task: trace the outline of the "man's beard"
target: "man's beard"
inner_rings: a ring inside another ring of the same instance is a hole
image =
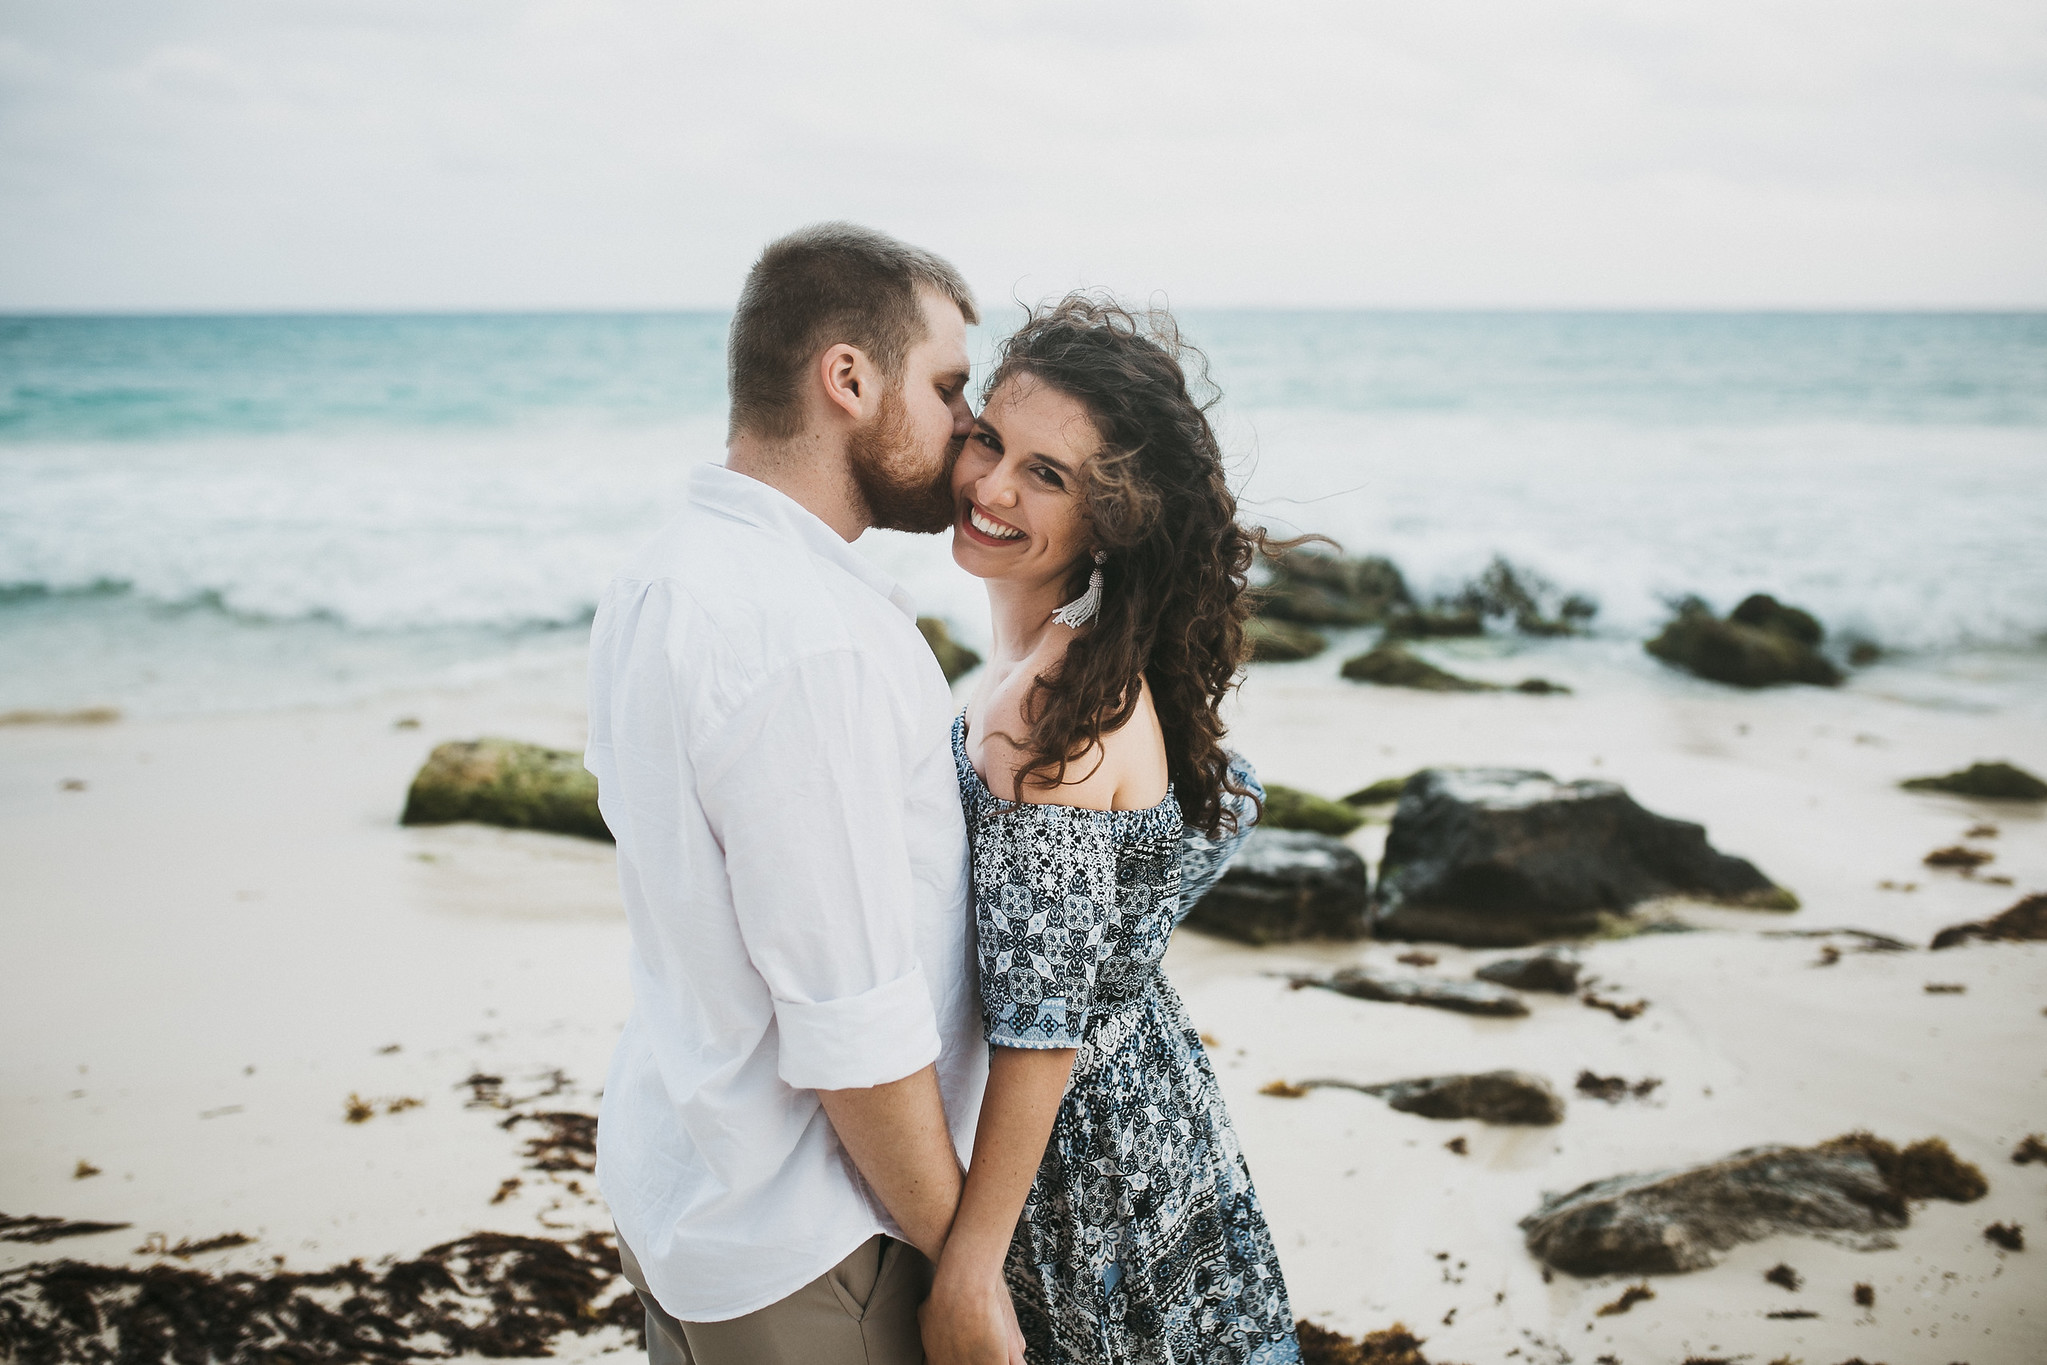
[[[963,439],[950,441],[944,459],[935,474],[918,474],[917,452],[910,449],[910,435],[900,386],[884,392],[876,417],[853,431],[848,440],[849,467],[868,509],[868,524],[879,528],[926,534],[942,532],[952,525],[956,508],[950,485],[953,466],[964,446]]]

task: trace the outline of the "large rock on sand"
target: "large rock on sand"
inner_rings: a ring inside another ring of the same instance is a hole
[[[1908,779],[1898,784],[1906,790],[1939,792],[1978,799],[2047,802],[2047,783],[2025,770],[2007,762],[1974,762],[1966,769],[1942,775]]]
[[[1362,858],[1340,840],[1320,833],[1262,828],[1255,828],[1222,877],[1188,913],[1185,922],[1192,928],[1254,944],[1317,938],[1348,940],[1367,934],[1368,875]]]
[[[1426,769],[1409,780],[1396,807],[1377,888],[1374,933],[1382,938],[1431,939],[1482,947],[1510,947],[1595,931],[1603,914],[1619,914],[1655,897],[1681,896],[1758,909],[1795,909],[1798,902],[1748,862],[1713,850],[1699,825],[1655,815],[1635,803],[1619,785],[1599,781],[1559,782],[1543,772],[1512,769]]]
[[[609,841],[612,837],[599,812],[596,777],[585,770],[578,754],[508,739],[486,737],[475,741],[446,742],[436,747],[413,781],[400,821],[404,825],[437,825],[464,821],[559,833]]]
[[[1312,1080],[1301,1082],[1301,1089],[1330,1088],[1351,1089],[1384,1099],[1391,1108],[1431,1119],[1476,1120],[1495,1125],[1552,1126],[1562,1121],[1566,1112],[1563,1100],[1542,1077],[1518,1071],[1501,1070],[1484,1073],[1424,1077],[1369,1085],[1337,1080]]]
[[[1803,683],[1833,687],[1842,681],[1840,670],[1817,650],[1823,634],[1816,619],[1798,608],[1785,606],[1767,595],[1758,594],[1744,600],[1727,619],[1716,618],[1704,603],[1694,597],[1679,604],[1677,614],[1645,648],[1654,656],[1709,680],[1750,688],[1782,683]]]
[[[1938,1198],[1970,1203],[1988,1190],[1980,1169],[1957,1159],[1940,1138],[1899,1148],[1865,1133],[1855,1133],[1808,1148],[1765,1146],[1746,1149],[1719,1160],[1681,1169],[1613,1177],[1550,1196],[1520,1223],[1529,1252],[1550,1266],[1580,1277],[1688,1272],[1710,1266],[1722,1251],[1784,1231],[1817,1235],[1868,1250],[1892,1245],[1889,1234],[1909,1224],[1909,1201]]]
[[[1302,550],[1284,552],[1270,560],[1271,580],[1259,591],[1260,615],[1310,625],[1361,626],[1381,623],[1392,613],[1413,607],[1413,599],[1399,569],[1388,560],[1376,556],[1356,559]]]
[[[1381,643],[1370,651],[1347,660],[1341,668],[1341,675],[1348,680],[1387,686],[1439,692],[1481,692],[1501,690],[1496,685],[1467,679],[1437,667],[1396,643]]]
[[[1291,983],[1294,988],[1317,987],[1367,1001],[1425,1006],[1487,1017],[1523,1017],[1530,1011],[1514,992],[1482,981],[1470,981],[1420,975],[1394,975],[1359,966],[1341,968],[1327,977],[1295,976]]]
[[[1533,956],[1504,959],[1487,964],[1475,972],[1475,978],[1522,990],[1570,995],[1576,993],[1581,969],[1579,961],[1552,949]]]

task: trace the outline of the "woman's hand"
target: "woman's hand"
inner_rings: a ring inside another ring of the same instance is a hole
[[[958,1257],[941,1261],[931,1294],[918,1311],[927,1365],[1026,1365],[1023,1340],[999,1262],[992,1267],[966,1267]]]

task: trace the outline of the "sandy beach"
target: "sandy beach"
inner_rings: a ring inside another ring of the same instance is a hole
[[[1575,694],[1443,696],[1357,686],[1335,678],[1337,657],[1255,668],[1234,711],[1234,737],[1269,779],[1332,795],[1427,764],[1514,765],[1619,780],[1650,810],[1692,819],[1802,897],[1796,914],[1657,906],[1698,929],[1582,945],[1601,992],[1650,1005],[1628,1022],[1565,997],[1532,996],[1528,1018],[1486,1019],[1289,988],[1288,973],[1353,963],[1456,977],[1503,953],[1388,942],[1248,947],[1183,931],[1167,965],[1212,1048],[1278,1243],[1298,1315],[1351,1335],[1406,1323],[1433,1362],[1779,1360],[2020,1365],[2047,1357],[2047,1167],[2011,1163],[2014,1145],[2047,1124],[2047,944],[1980,944],[1950,951],[1861,952],[1854,937],[1783,936],[1781,931],[1856,927],[1923,945],[1940,926],[1989,915],[2047,883],[2047,816],[2037,807],[1899,792],[1896,780],[1990,756],[2043,766],[2047,717],[2032,661],[2017,655],[1951,662],[1940,706],[1910,668],[1870,669],[1842,690],[1734,691],[1660,672],[1616,643],[1533,645],[1511,660],[1468,645],[1457,666],[1503,680],[1539,670]],[[10,949],[0,960],[0,1211],[128,1226],[44,1243],[0,1242],[0,1270],[56,1259],[262,1272],[381,1262],[482,1231],[565,1239],[609,1227],[574,1126],[533,1115],[592,1114],[612,1041],[626,1013],[625,932],[608,845],[473,826],[403,829],[395,821],[410,776],[436,741],[491,733],[580,748],[581,668],[569,659],[465,690],[391,695],[338,707],[178,720],[0,727],[0,905]],[[1866,1251],[1788,1235],[1735,1249],[1714,1269],[1650,1281],[1655,1298],[1600,1317],[1627,1282],[1544,1275],[1515,1226],[1547,1190],[1858,1129],[1901,1143],[1938,1135],[1990,1179],[1980,1202],[1919,1205],[1892,1250]],[[1379,1080],[1504,1066],[1544,1075],[1570,1102],[1560,1127],[1510,1128],[1418,1118],[1351,1091],[1261,1094],[1274,1080]],[[1996,859],[1973,878],[1922,867],[1922,854],[1989,822]],[[1662,1084],[1611,1104],[1572,1091],[1581,1070]],[[625,1349],[629,1334],[609,1327],[558,1343],[567,1359]],[[2024,1226],[2030,1248],[2002,1251],[1981,1230],[1998,1221]],[[1763,1279],[1780,1262],[1801,1277],[1795,1293]],[[1351,837],[1376,858],[1384,817]],[[246,1243],[191,1252],[231,1233]],[[1420,946],[1434,965],[1399,964]]]

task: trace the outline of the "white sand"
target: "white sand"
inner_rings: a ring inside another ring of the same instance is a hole
[[[1332,794],[1433,761],[1520,764],[1620,780],[1650,809],[1703,821],[1718,847],[1747,856],[1805,900],[1795,916],[1675,908],[1713,931],[1591,945],[1584,956],[1606,990],[1653,1004],[1628,1024],[1566,998],[1531,997],[1531,1018],[1493,1021],[1286,988],[1286,971],[1364,960],[1390,966],[1406,944],[1251,949],[1183,934],[1167,964],[1216,1054],[1300,1314],[1354,1334],[1404,1319],[1436,1361],[1678,1361],[1688,1355],[2018,1365],[2047,1359],[2047,1167],[2010,1165],[2013,1144],[2047,1122],[2047,944],[1845,956],[1822,968],[1818,940],[1760,937],[1762,929],[1853,925],[1924,943],[1939,926],[1992,913],[2047,883],[2047,817],[1895,790],[1896,778],[1998,756],[2047,770],[2047,705],[1992,658],[1975,704],[1929,706],[1914,674],[1878,668],[1844,691],[1743,694],[1659,676],[1630,658],[1583,645],[1467,665],[1503,680],[1537,671],[1577,686],[1575,697],[1423,696],[1339,684],[1332,658],[1257,671],[1238,712],[1236,738],[1269,778]],[[448,694],[305,712],[80,727],[0,726],[0,1035],[0,1211],[134,1223],[131,1230],[34,1246],[0,1243],[0,1267],[60,1256],[144,1264],[143,1243],[247,1232],[256,1242],[190,1264],[303,1269],[405,1253],[478,1229],[524,1232],[606,1225],[587,1180],[522,1171],[524,1138],[458,1084],[479,1069],[530,1095],[559,1067],[572,1087],[529,1108],[591,1109],[625,1001],[624,932],[605,846],[468,827],[405,831],[394,824],[410,774],[436,740],[496,732],[576,748],[582,739],[579,677],[558,671]],[[1789,1236],[1737,1250],[1714,1270],[1653,1280],[1657,1297],[1621,1317],[1594,1317],[1623,1284],[1542,1278],[1514,1227],[1544,1191],[1773,1142],[1807,1142],[1861,1127],[1900,1142],[1938,1134],[1988,1174],[1992,1193],[1976,1205],[1922,1205],[1892,1251],[1863,1252]],[[1347,1091],[1287,1100],[1257,1093],[1271,1079],[1334,1076],[1366,1081],[1505,1066],[1538,1071],[1567,1093],[1579,1069],[1665,1082],[1649,1101],[1573,1101],[1560,1128],[1520,1131],[1418,1119]],[[1921,868],[1920,856],[1988,817],[2004,887]],[[351,1126],[342,1116],[350,1093],[426,1103]],[[2005,1254],[1980,1237],[1993,1220],[2025,1224],[2030,1249]],[[1431,947],[1448,975],[1498,955]],[[1781,1260],[1806,1277],[1796,1294],[1761,1280]],[[1873,1312],[1851,1304],[1855,1282],[1876,1288]],[[1963,983],[1967,993],[1926,995],[1927,981]],[[503,1204],[488,1202],[509,1176],[524,1182]],[[1383,826],[1355,838],[1373,853]]]

